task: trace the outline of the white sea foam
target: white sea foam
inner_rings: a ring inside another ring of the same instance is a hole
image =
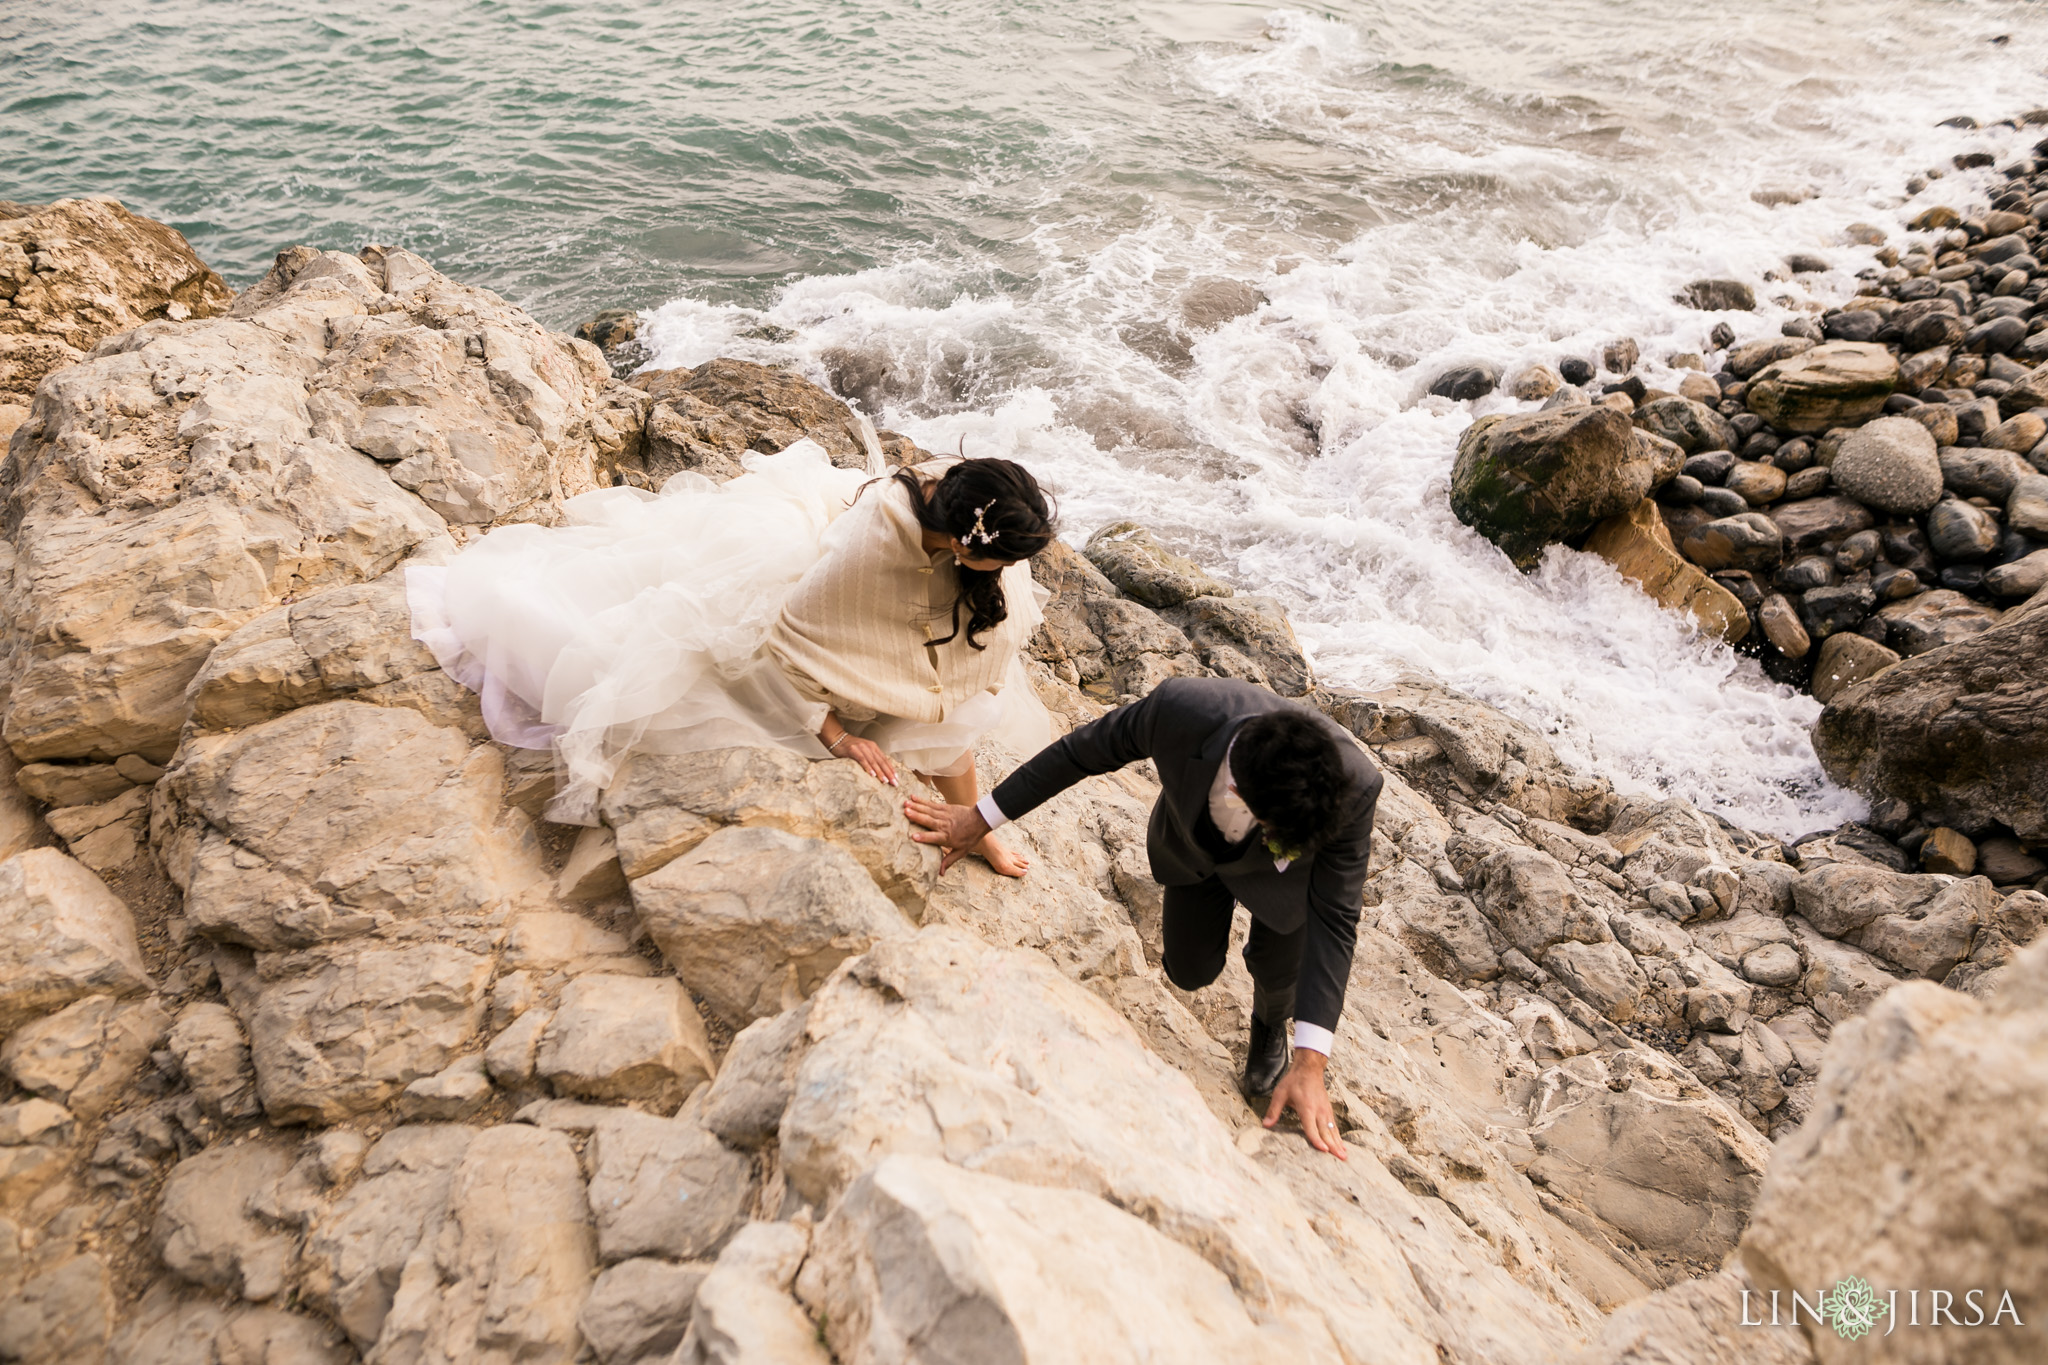
[[[2035,101],[2045,34],[1990,48],[1980,41],[2021,11],[2011,6],[1944,6],[1956,35],[1928,37],[1927,6],[1863,6],[1855,33],[1750,3],[1652,38],[1618,37],[1604,8],[1461,61],[1425,14],[1385,11],[1375,25],[1279,11],[1243,41],[1177,48],[1168,59],[1174,89],[1242,126],[1246,163],[1269,167],[1275,188],[1193,211],[1184,197],[1116,226],[1046,196],[1035,278],[1005,287],[990,260],[932,251],[860,274],[795,280],[766,313],[678,298],[645,319],[657,366],[692,365],[721,354],[794,363],[866,397],[882,419],[933,449],[1010,456],[1030,464],[1059,495],[1072,539],[1120,517],[1138,517],[1242,585],[1284,601],[1325,679],[1367,687],[1421,669],[1542,728],[1562,752],[1631,790],[1676,792],[1753,827],[1788,834],[1858,814],[1861,802],[1822,780],[1806,736],[1819,707],[1653,604],[1599,560],[1558,547],[1527,577],[1448,512],[1446,486],[1458,436],[1476,415],[1522,406],[1499,394],[1469,405],[1422,396],[1449,365],[1486,360],[1509,373],[1629,335],[1641,342],[1648,382],[1675,388],[1672,354],[1702,350],[1711,324],[1726,319],[1745,338],[1773,334],[1796,310],[1848,297],[1873,251],[1847,244],[1841,229],[1860,218],[1894,233],[1923,204],[1982,202],[1991,173],[1952,174],[1905,203],[1903,179],[1967,147],[2010,159],[2046,129],[1963,132],[1932,125],[1961,110],[1999,118]],[[1757,314],[1703,315],[1673,302],[1676,288],[1705,274],[1761,281],[1793,249],[1820,251],[1834,270],[1763,286]],[[1182,291],[1205,276],[1248,281],[1267,301],[1172,353]],[[1804,202],[1768,207],[1753,193],[1807,193]]]

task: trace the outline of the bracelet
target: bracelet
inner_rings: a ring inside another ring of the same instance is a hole
[[[840,745],[844,743],[849,739],[853,737],[851,731],[843,731],[839,739],[828,745],[828,753],[835,752]]]

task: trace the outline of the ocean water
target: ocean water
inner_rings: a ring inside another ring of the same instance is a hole
[[[283,245],[398,242],[566,327],[604,307],[640,308],[657,366],[731,355],[800,367],[930,448],[1019,458],[1057,492],[1070,539],[1134,516],[1241,586],[1282,600],[1325,679],[1368,687],[1420,669],[1503,707],[1627,790],[1676,792],[1756,828],[1795,834],[1861,809],[1820,777],[1805,734],[1819,708],[1653,605],[1594,558],[1559,549],[1527,577],[1449,515],[1444,494],[1459,432],[1508,398],[1458,405],[1423,395],[1442,368],[1481,359],[1514,369],[1635,337],[1653,384],[1720,319],[1674,305],[1673,289],[1703,274],[1760,282],[1761,311],[1727,317],[1743,338],[1774,334],[1795,311],[1849,296],[1873,255],[1842,232],[1860,220],[1892,233],[1927,203],[1981,204],[1993,174],[1950,171],[1909,201],[1903,182],[1968,150],[2010,159],[2044,130],[1938,127],[1955,114],[1992,122],[2048,102],[2048,21],[2034,5],[1983,0],[1726,0],[1718,5],[1352,1],[1312,6],[1059,0],[854,3],[435,3],[156,0],[156,4],[0,6],[0,198],[106,193],[176,225],[237,286],[254,280]],[[1769,280],[1792,249],[1826,256],[1828,274]]]

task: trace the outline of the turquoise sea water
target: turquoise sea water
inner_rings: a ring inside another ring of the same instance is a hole
[[[1475,359],[1513,367],[1636,335],[1655,378],[1715,320],[1674,306],[1672,288],[1704,273],[1762,280],[1787,250],[1821,250],[1838,270],[1764,288],[1764,311],[1731,319],[1745,336],[1773,334],[1790,311],[1849,293],[1871,254],[1841,235],[1857,219],[1893,230],[1923,203],[1982,199],[1987,174],[1949,175],[1909,204],[1904,177],[1979,147],[2007,157],[2033,137],[1935,126],[1954,113],[1991,121],[2048,102],[2048,26],[2028,4],[1730,0],[1717,6],[1380,0],[1291,8],[1235,3],[522,3],[0,4],[0,199],[103,192],[175,225],[238,287],[287,244],[402,243],[565,328],[602,307],[640,307],[660,365],[735,353],[804,369],[934,447],[1011,454],[1037,467],[1061,495],[1071,536],[1137,514],[1244,586],[1285,600],[1326,677],[1368,685],[1423,668],[1544,726],[1567,753],[1635,786],[1664,786],[1788,832],[1854,808],[1819,780],[1803,733],[1815,710],[1724,649],[1698,642],[1595,561],[1563,551],[1525,579],[1443,510],[1443,486],[1459,430],[1506,399],[1456,406],[1422,396],[1435,371]],[[1252,309],[1217,323],[1219,297]]]

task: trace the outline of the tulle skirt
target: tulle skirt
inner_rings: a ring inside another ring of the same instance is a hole
[[[678,753],[746,745],[777,745],[812,758],[829,757],[818,737],[827,707],[800,694],[761,643],[790,588],[820,556],[823,533],[876,473],[836,468],[822,448],[805,439],[777,454],[748,456],[746,473],[721,485],[689,472],[671,477],[658,495],[629,487],[602,489],[568,500],[561,526],[512,525],[493,530],[442,566],[412,566],[405,575],[414,633],[452,676],[477,693],[492,737],[511,746],[555,751],[559,786],[547,816],[561,823],[594,824],[598,799],[628,752]],[[1011,748],[1032,753],[1050,737],[1050,723],[1016,660],[1002,693],[979,693],[937,724],[884,716],[849,725],[914,771],[952,776],[969,770],[972,745],[997,729]]]

